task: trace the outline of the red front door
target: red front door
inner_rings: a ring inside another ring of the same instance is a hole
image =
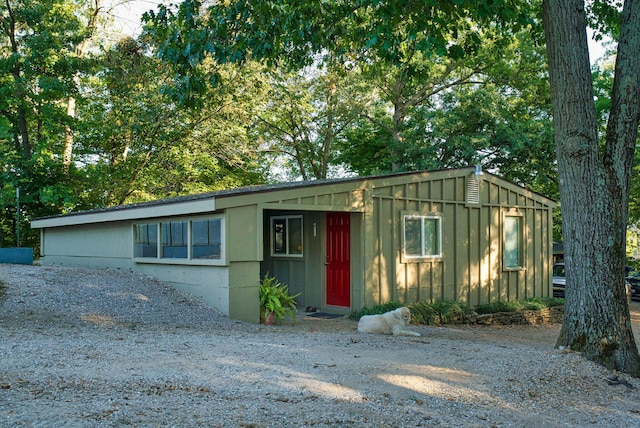
[[[326,301],[327,305],[350,307],[350,218],[349,213],[327,213],[326,218]]]

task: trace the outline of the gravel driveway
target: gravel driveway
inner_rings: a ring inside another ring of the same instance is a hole
[[[153,278],[130,272],[53,267],[0,265],[0,348],[0,426],[57,427],[193,426],[214,427],[567,427],[640,426],[640,382],[588,362],[575,353],[553,349],[560,325],[516,327],[455,326],[441,327],[410,326],[423,337],[364,336],[356,331],[356,323],[345,319],[324,320],[300,316],[294,325],[263,326],[233,321],[192,298]],[[611,385],[606,378],[616,375],[628,382]],[[638,316],[638,303],[633,304],[634,316]]]

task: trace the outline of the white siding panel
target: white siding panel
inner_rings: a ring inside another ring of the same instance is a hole
[[[95,257],[127,259],[131,259],[133,242],[131,225],[127,223],[113,223],[111,224],[104,224],[99,227],[86,225],[82,226],[59,228],[51,228],[45,230],[44,248],[42,252],[45,257],[66,256],[86,258]]]

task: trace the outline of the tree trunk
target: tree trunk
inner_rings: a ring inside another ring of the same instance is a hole
[[[562,216],[567,280],[565,295],[565,315],[557,347],[568,347],[609,368],[640,376],[640,361],[631,326],[624,276],[627,212],[631,166],[638,125],[638,62],[627,61],[616,65],[616,81],[624,87],[617,96],[613,93],[611,115],[613,122],[623,119],[625,126],[613,126],[610,119],[606,148],[602,151],[599,141],[587,42],[584,2],[580,0],[544,0],[543,5],[543,17],[548,55]],[[628,21],[626,25],[636,27],[633,37],[637,37],[639,19],[636,11],[635,22]],[[619,49],[629,49],[623,38],[626,32],[622,31]],[[631,0],[625,7],[625,14],[632,3],[637,10],[639,1]],[[636,105],[635,115],[629,105]],[[612,117],[624,114],[624,119]]]
[[[89,20],[87,26],[86,36],[83,40],[79,42],[75,49],[75,52],[79,59],[84,59],[88,52],[90,45],[89,41],[93,36],[96,30],[99,16],[102,9],[101,0],[93,0],[89,10]],[[66,124],[65,129],[65,138],[63,150],[63,171],[67,175],[72,161],[74,140],[73,137],[73,132],[70,126]],[[72,118],[76,118],[76,99],[71,95],[67,101],[67,115]],[[79,87],[80,82],[77,74],[73,79]]]

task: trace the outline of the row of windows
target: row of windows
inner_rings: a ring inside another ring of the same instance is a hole
[[[223,218],[211,218],[213,219],[189,220],[135,224],[134,229],[134,257],[139,258],[193,259],[202,260],[223,260]]]
[[[189,259],[202,260],[223,260],[223,221],[221,217],[201,220],[190,220],[136,224],[134,234],[135,245],[134,256],[140,258]],[[414,260],[442,257],[442,217],[434,215],[421,215],[405,214],[403,218],[403,255],[405,260]],[[301,215],[272,217],[270,225],[271,256],[303,257],[303,220]],[[521,267],[523,262],[522,252],[522,216],[504,216],[504,267],[508,269],[516,269]]]

